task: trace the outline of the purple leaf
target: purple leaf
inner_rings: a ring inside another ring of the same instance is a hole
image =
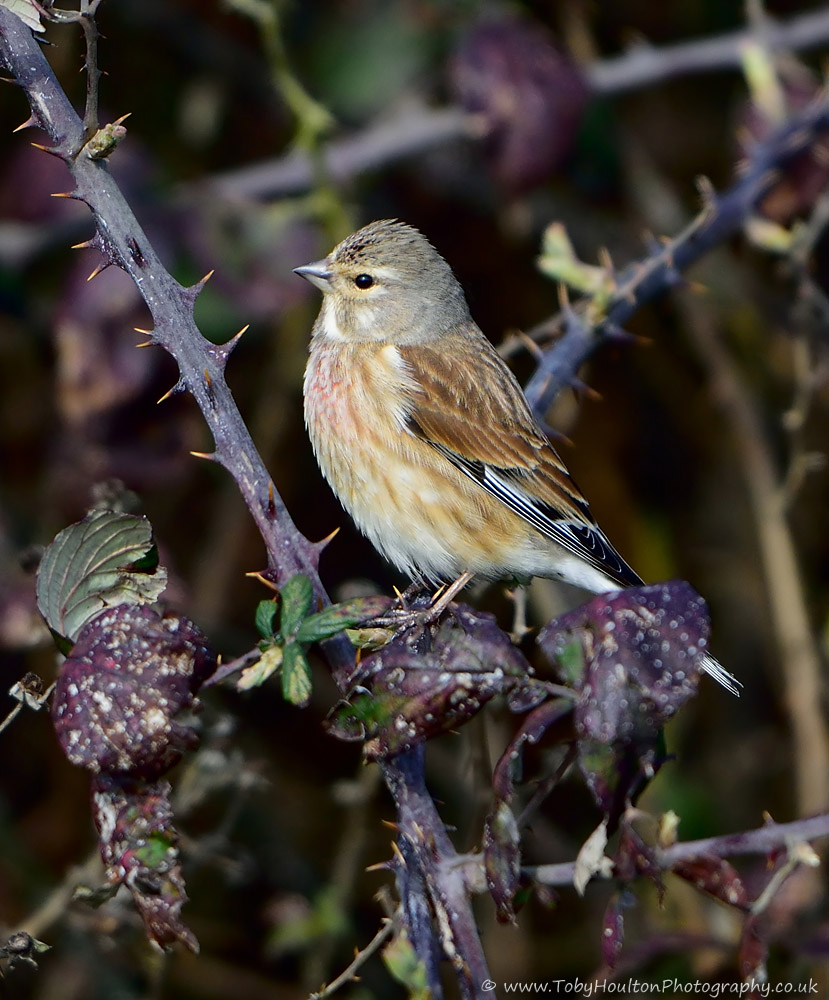
[[[179,942],[195,953],[199,950],[195,935],[181,922],[180,911],[187,898],[179,862],[178,833],[174,827],[169,797],[170,787],[166,781],[147,782],[124,775],[114,776],[101,774],[92,778],[93,818],[98,831],[100,850],[110,884],[123,884],[128,888],[144,923],[147,936],[160,947],[166,949]]]
[[[482,19],[464,35],[451,65],[452,82],[459,102],[467,111],[483,116],[486,131],[485,147],[495,174],[508,188],[520,190],[542,182],[563,163],[573,150],[588,97],[587,85],[575,64],[556,48],[538,23],[510,15]]]
[[[548,658],[562,667],[581,696],[574,713],[580,752],[579,764],[598,803],[612,821],[619,816],[643,779],[651,778],[665,758],[661,743],[661,728],[697,690],[700,661],[706,648],[709,625],[705,603],[685,581],[673,581],[659,585],[638,587],[596,597],[584,605],[554,620],[541,631],[538,641]]]
[[[678,876],[689,882],[698,889],[726,904],[745,910],[749,909],[750,899],[738,873],[728,861],[715,855],[702,855],[688,860],[677,860],[670,869]]]
[[[368,739],[364,750],[367,759],[381,759],[406,751],[469,720],[495,695],[520,687],[533,672],[524,658],[495,623],[494,616],[473,611],[465,606],[455,606],[433,630],[420,625],[407,629],[378,651],[365,658],[355,676],[355,686],[349,698],[336,707],[327,723],[330,732],[343,739]]]
[[[178,762],[182,752],[195,746],[198,738],[191,725],[176,718],[182,711],[194,708],[196,691],[215,667],[215,658],[201,632],[187,619],[174,616],[163,617],[148,607],[120,606],[101,613],[85,626],[60,671],[53,699],[52,715],[60,745],[71,762],[97,773],[125,772],[146,777],[157,777]]]
[[[506,801],[499,801],[486,819],[484,834],[484,855],[487,884],[496,906],[496,913],[499,921],[505,923],[515,923],[514,899],[519,886],[520,872],[520,837],[517,823],[513,813]]]

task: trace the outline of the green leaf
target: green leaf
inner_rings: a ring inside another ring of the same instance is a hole
[[[278,606],[276,601],[272,599],[267,599],[259,602],[255,615],[255,625],[262,638],[269,639],[277,632],[276,621],[276,615],[278,610]]]
[[[309,578],[301,574],[297,574],[287,581],[280,592],[282,604],[281,631],[286,638],[294,636],[307,616],[311,606],[313,595],[312,585]]]
[[[326,639],[345,629],[353,626],[360,622],[364,616],[351,609],[348,604],[343,605],[333,605],[309,616],[303,620],[296,633],[296,640],[308,644]]]
[[[300,626],[296,634],[297,640],[307,644],[328,638],[340,631],[375,618],[386,613],[393,602],[388,598],[375,595],[367,597],[356,598],[327,607],[318,612],[307,617]],[[384,645],[394,634],[392,630],[382,630],[386,636],[375,648]]]
[[[308,704],[312,690],[311,672],[310,667],[302,647],[299,643],[292,641],[287,643],[283,650],[284,656],[282,670],[282,686],[284,699],[300,708]]]
[[[98,510],[60,532],[44,554],[37,576],[37,596],[38,608],[52,631],[74,642],[85,624],[106,606],[137,605],[155,601],[165,587],[167,580],[166,568],[160,567],[149,521],[144,517]]]

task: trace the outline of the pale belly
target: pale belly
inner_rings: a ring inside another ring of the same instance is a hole
[[[373,351],[363,346],[358,354],[348,345],[311,352],[305,379],[305,420],[317,460],[328,483],[363,533],[386,558],[406,574],[437,581],[452,579],[467,571],[490,578],[546,576],[563,578],[592,590],[606,589],[600,575],[587,567],[583,561],[563,551],[467,477],[427,443],[414,436],[406,427],[406,391],[394,382],[386,347]]]

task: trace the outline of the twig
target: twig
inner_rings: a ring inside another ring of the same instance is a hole
[[[397,115],[391,120],[372,125],[348,137],[328,142],[321,151],[327,177],[333,182],[341,184],[352,178],[455,140],[480,137],[482,133],[479,117],[468,114],[459,108],[431,109],[420,107]],[[312,158],[307,151],[296,150],[283,157],[215,175],[203,182],[209,191],[228,198],[266,199],[305,192],[314,184],[315,172]],[[190,184],[180,189],[180,197],[191,198],[199,189]]]
[[[617,291],[606,308],[603,318],[596,320],[588,316],[589,302],[567,310],[528,332],[535,340],[563,329],[564,333],[544,355],[540,364],[525,388],[525,393],[537,413],[544,414],[559,391],[572,381],[573,374],[600,346],[618,335],[630,318],[643,304],[656,298],[682,282],[682,275],[705,254],[740,231],[750,214],[779,180],[781,170],[814,142],[816,137],[829,129],[829,102],[822,96],[791,118],[753,150],[747,170],[729,190],[719,195],[707,182],[701,182],[704,204],[703,210],[680,235],[662,244],[648,257],[627,267],[617,277]]]
[[[670,870],[676,862],[707,856],[723,858],[741,856],[769,854],[793,842],[808,842],[829,837],[829,813],[784,824],[771,823],[750,831],[683,842],[655,850],[655,861],[661,870]],[[561,886],[572,885],[576,867],[574,862],[525,867],[524,871],[538,882],[551,886]]]
[[[341,184],[365,173],[451,142],[479,139],[486,133],[479,118],[453,106],[436,109],[421,108],[396,115],[392,121],[375,124],[342,139],[332,140],[322,148],[328,178]],[[687,74],[741,68],[743,46],[758,35],[754,27],[718,36],[659,48],[642,43],[617,57],[597,61],[582,68],[591,89],[596,95],[613,96]],[[230,198],[264,199],[307,191],[315,182],[314,160],[305,152],[295,150],[288,155],[216,176],[209,182],[210,188]],[[762,42],[771,50],[805,50],[825,44],[829,37],[829,11],[821,9],[799,15],[788,22],[765,21]]]
[[[343,986],[356,978],[356,974],[369,958],[377,952],[385,941],[390,937],[394,929],[394,920],[386,918],[378,931],[366,947],[357,953],[352,961],[345,970],[321,990],[310,995],[310,1000],[325,1000],[332,995]]]
[[[757,28],[751,27],[718,36],[657,48],[645,43],[638,44],[620,56],[599,61],[586,68],[586,74],[593,92],[607,96],[624,93],[685,75],[740,68],[744,46],[758,37]],[[800,14],[785,23],[768,18],[763,20],[761,41],[771,51],[802,51],[822,46],[829,38],[829,11],[825,7]]]

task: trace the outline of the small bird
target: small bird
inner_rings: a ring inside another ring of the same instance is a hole
[[[304,383],[305,421],[316,457],[328,483],[361,530],[388,560],[408,575],[435,582],[453,581],[452,596],[474,576],[495,579],[555,578],[599,594],[644,582],[616,551],[590,513],[589,506],[532,413],[516,379],[471,317],[463,290],[446,261],[418,230],[395,219],[372,222],[346,238],[324,259],[294,269],[324,292],[321,310],[314,325]],[[736,681],[708,654],[701,667],[736,694]]]

